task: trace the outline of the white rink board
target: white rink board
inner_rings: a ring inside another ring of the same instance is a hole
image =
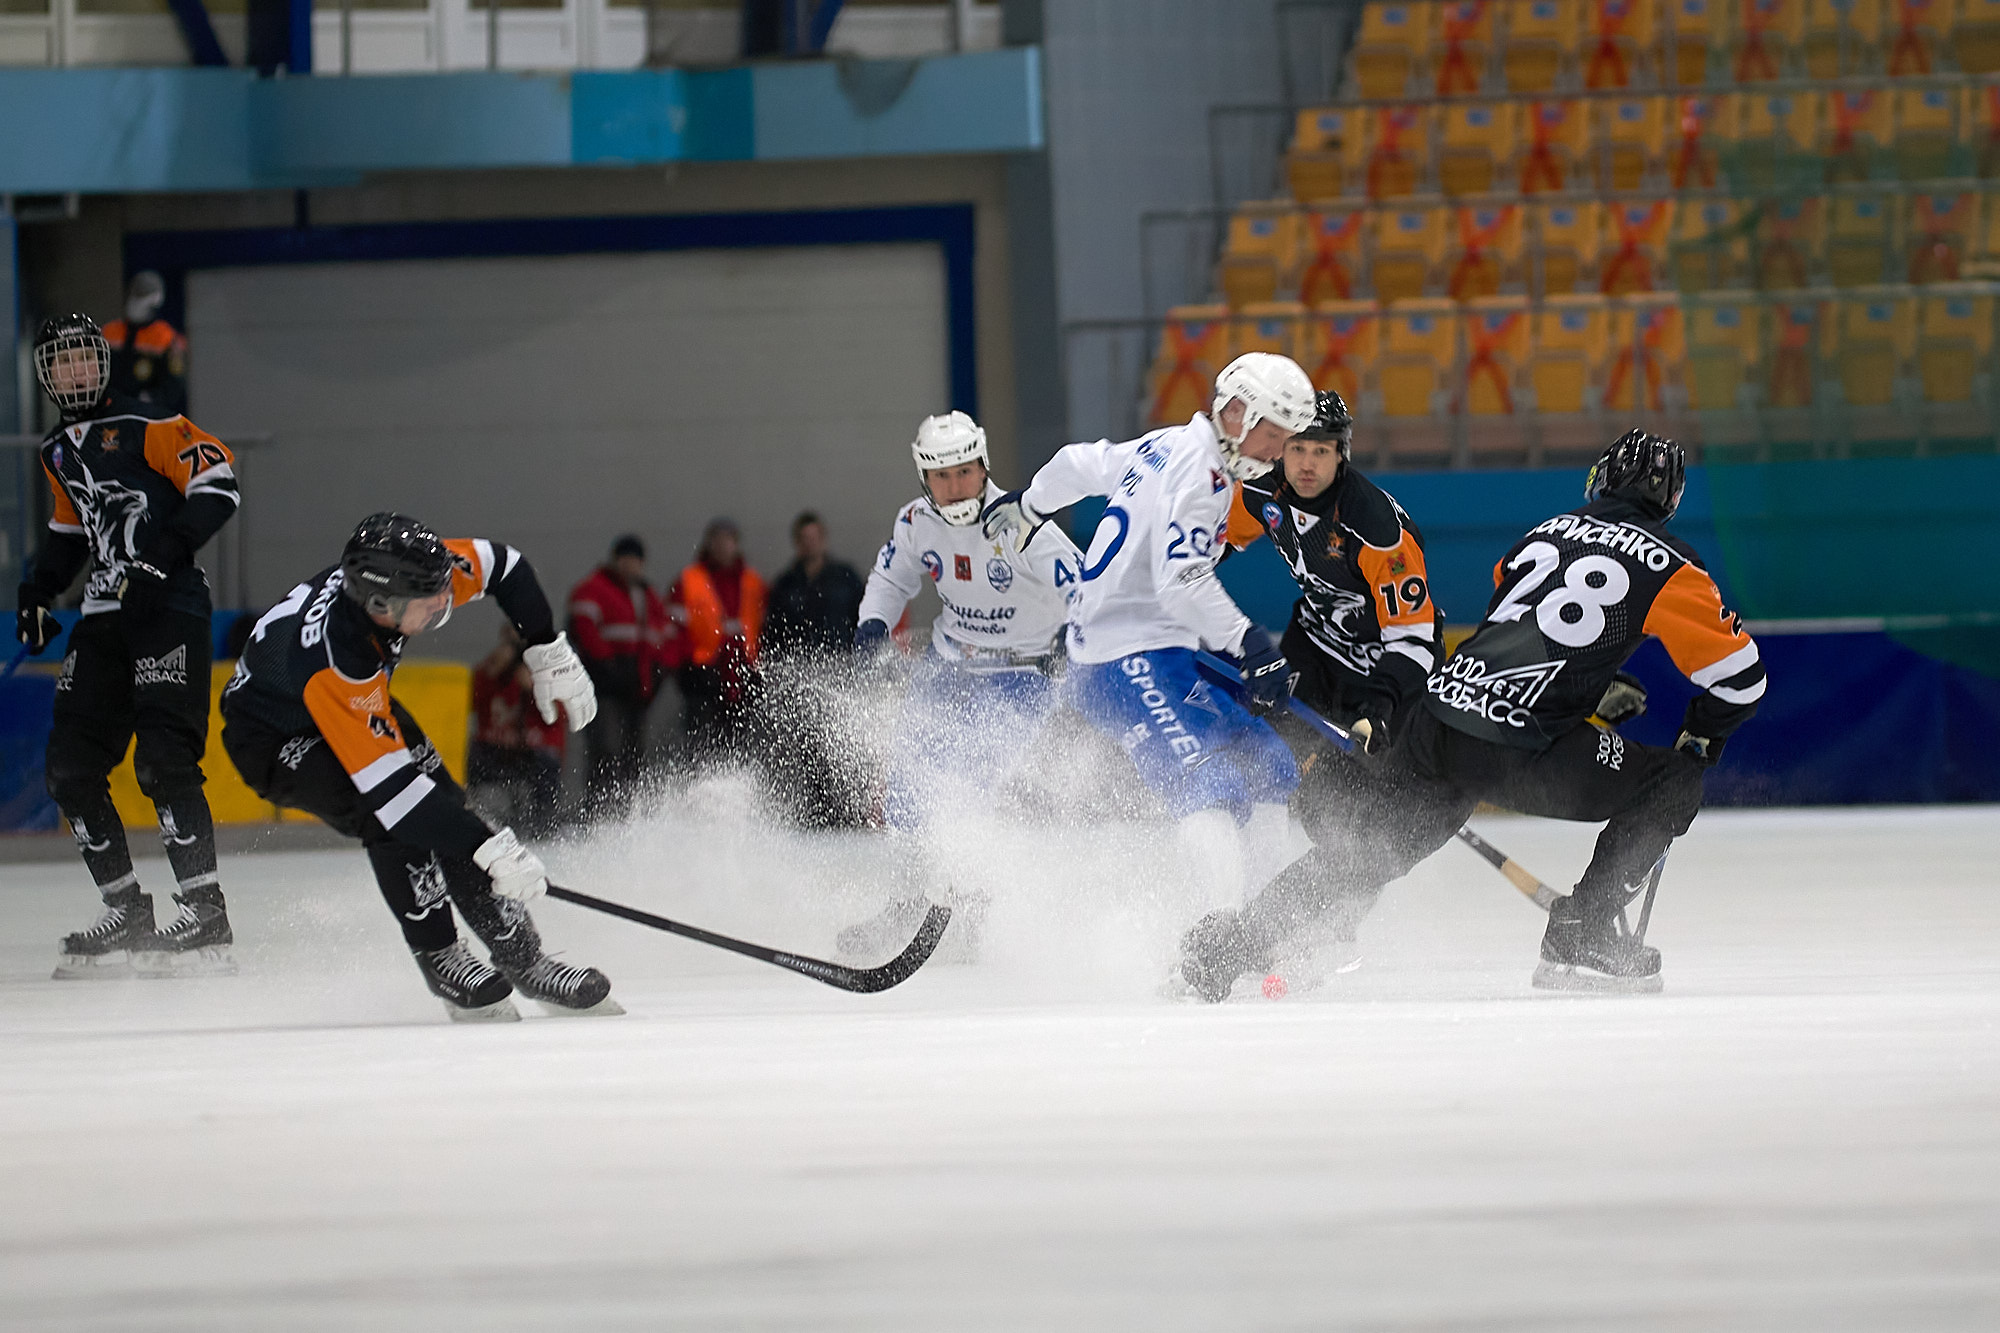
[[[1186,903],[1117,882],[1119,866],[1145,873],[1155,832],[1035,833],[1005,847],[1026,869],[996,893],[988,962],[926,971],[898,992],[860,998],[554,903],[537,911],[552,944],[612,972],[628,1018],[454,1029],[423,992],[356,852],[226,860],[243,976],[202,982],[59,984],[46,980],[56,935],[93,911],[79,866],[0,868],[0,1327],[25,1328],[1267,1329],[1272,1328],[2000,1328],[2000,811],[1963,809],[1705,814],[1672,856],[1652,934],[1666,955],[1666,995],[1610,999],[1543,996],[1527,987],[1540,916],[1466,849],[1450,846],[1389,895],[1365,931],[1368,965],[1305,999],[1181,1007],[1151,993]],[[867,846],[760,833],[697,806],[555,861],[581,887],[801,950],[825,950],[834,924],[869,905]],[[1575,877],[1591,829],[1495,818],[1481,830],[1554,883]]]

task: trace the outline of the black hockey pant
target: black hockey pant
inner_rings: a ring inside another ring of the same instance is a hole
[[[1466,735],[1439,722],[1421,705],[1408,710],[1405,734],[1384,757],[1366,759],[1326,750],[1316,751],[1293,801],[1315,847],[1272,881],[1245,909],[1245,920],[1260,943],[1275,948],[1306,930],[1352,926],[1387,886],[1447,842],[1482,801],[1517,812],[1583,822],[1606,821],[1590,863],[1575,887],[1577,907],[1588,917],[1615,913],[1701,808],[1703,766],[1673,749],[1638,744],[1591,725],[1581,725],[1543,752],[1515,749]]]
[[[211,629],[207,617],[169,610],[139,614],[121,610],[85,616],[73,630],[56,689],[45,767],[46,788],[64,813],[99,892],[108,896],[137,883],[122,822],[110,796],[108,776],[133,747],[138,785],[156,807],[162,840],[181,891],[218,885],[213,825],[205,794],[203,769],[210,708]]]
[[[310,813],[335,830],[363,842],[380,891],[412,951],[446,948],[458,938],[451,911],[453,904],[503,966],[524,968],[540,957],[539,937],[523,906],[492,893],[489,877],[467,856],[443,855],[398,840],[364,803],[351,778],[317,730],[288,736],[228,719],[221,740],[248,786],[273,804]],[[419,767],[441,789],[463,803],[464,796],[412,715],[398,702],[392,701],[392,714]]]

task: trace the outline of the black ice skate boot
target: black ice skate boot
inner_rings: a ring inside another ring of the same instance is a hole
[[[510,998],[513,988],[507,978],[472,954],[463,940],[455,940],[450,946],[435,950],[413,950],[413,954],[430,990],[444,1002],[449,1017],[455,1022],[496,1022],[519,1021],[520,1015]]]
[[[1226,1001],[1236,980],[1247,973],[1263,972],[1269,960],[1255,944],[1238,911],[1226,909],[1213,912],[1201,919],[1183,938],[1180,976],[1196,997],[1211,1004]]]
[[[132,966],[137,975],[153,979],[235,975],[238,969],[230,950],[234,939],[221,890],[207,885],[172,895],[180,910],[174,919],[153,931],[147,940],[132,947]]]
[[[544,954],[538,930],[524,907],[488,896],[487,902],[498,910],[500,921],[492,921],[484,910],[467,912],[467,919],[487,942],[494,963],[522,996],[537,1002],[550,1016],[618,1016],[625,1012],[616,1000],[610,998],[610,980],[596,968],[569,965]]]
[[[104,910],[98,921],[88,929],[65,936],[61,943],[62,960],[53,973],[53,979],[103,979],[131,976],[130,954],[153,935],[154,921],[152,898],[133,884],[104,898]]]
[[[1595,904],[1577,902],[1579,895],[1568,895],[1552,907],[1541,946],[1540,960],[1531,979],[1536,988],[1577,992],[1622,993],[1655,993],[1663,988],[1660,951],[1638,941],[1623,928],[1623,916],[1615,910],[1594,910]]]

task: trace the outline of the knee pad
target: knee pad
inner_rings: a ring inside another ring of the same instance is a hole
[[[165,803],[203,791],[204,777],[199,760],[175,742],[148,744],[143,737],[135,749],[134,768],[137,784],[144,795],[157,804]]]
[[[45,769],[45,787],[51,797],[66,812],[85,809],[99,802],[109,802],[108,774],[92,765],[62,762],[51,755]]]

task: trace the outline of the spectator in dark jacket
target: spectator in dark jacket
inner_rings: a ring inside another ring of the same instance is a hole
[[[792,535],[796,559],[774,582],[770,595],[765,634],[765,651],[774,658],[803,653],[843,654],[851,653],[865,581],[851,565],[829,557],[826,527],[817,514],[807,510],[794,519]]]
[[[645,549],[638,536],[625,535],[615,541],[609,561],[576,586],[570,594],[568,633],[596,687],[599,708],[596,720],[584,732],[589,800],[598,810],[626,794],[643,766],[647,710],[664,678],[683,664],[683,637],[664,600],[645,580]]]

